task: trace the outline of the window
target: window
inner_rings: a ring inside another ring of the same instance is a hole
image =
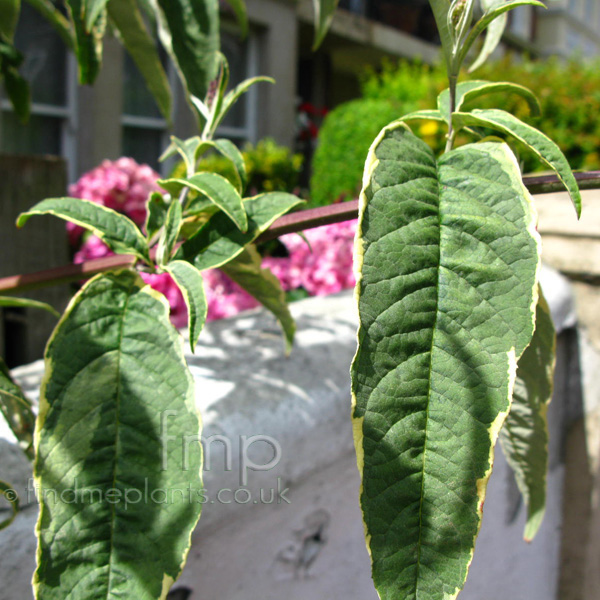
[[[68,158],[69,179],[72,180],[76,171],[74,143],[75,117],[75,67],[72,59],[68,55],[64,44],[50,24],[28,5],[23,4],[19,23],[15,36],[15,45],[26,57],[20,72],[30,82],[32,102],[30,121],[25,125],[21,124],[14,114],[9,101],[3,98],[0,104],[0,130],[1,134],[0,149],[8,153],[56,154]]]

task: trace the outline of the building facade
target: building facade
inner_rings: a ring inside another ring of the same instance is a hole
[[[257,84],[228,117],[219,133],[241,143],[269,136],[284,145],[293,146],[296,133],[297,109],[302,102],[320,108],[330,108],[359,94],[358,74],[366,65],[377,66],[385,55],[434,62],[439,54],[437,31],[427,0],[341,0],[330,32],[319,50],[313,53],[313,13],[311,0],[247,0],[251,30],[247,39],[241,41],[225,5],[222,44],[231,66],[233,82],[258,74],[270,75],[276,79],[276,85]],[[175,91],[172,130],[167,128],[134,65],[115,39],[106,38],[102,72],[93,88],[77,86],[75,63],[52,28],[25,2],[15,44],[27,56],[22,72],[32,82],[32,118],[25,127],[13,116],[8,100],[0,98],[0,151],[11,153],[55,154],[66,158],[70,182],[106,158],[113,159],[125,155],[158,168],[157,157],[166,146],[170,133],[183,137],[195,134],[194,120],[173,69],[168,69]],[[544,55],[551,53],[566,55],[578,52],[586,57],[600,53],[600,7],[595,0],[559,0],[551,3],[547,12],[528,6],[513,11],[505,40],[506,45]]]

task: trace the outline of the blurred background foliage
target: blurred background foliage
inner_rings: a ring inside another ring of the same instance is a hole
[[[409,112],[421,109],[435,108],[437,94],[447,85],[444,68],[415,63],[387,61],[378,71],[367,71],[361,80],[362,97],[338,106],[327,115],[319,134],[319,141],[313,160],[310,190],[311,205],[315,206],[356,198],[360,190],[364,162],[370,145],[383,126]],[[539,98],[542,108],[541,117],[531,117],[526,103],[518,97],[498,94],[479,99],[476,104],[467,108],[500,108],[510,112],[541,130],[561,147],[574,170],[594,170],[600,167],[600,61],[584,61],[576,58],[566,61],[553,58],[542,61],[514,60],[510,56],[502,60],[489,63],[470,76],[463,74],[462,79],[506,80],[521,84],[533,90]],[[439,154],[443,149],[445,128],[433,122],[412,122],[413,131],[419,135]],[[534,156],[522,148],[515,147],[525,173],[545,169]]]

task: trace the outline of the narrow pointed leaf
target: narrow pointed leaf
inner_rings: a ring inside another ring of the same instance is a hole
[[[29,119],[30,115],[31,95],[29,83],[21,76],[16,65],[10,64],[8,60],[0,58],[0,81],[4,79],[4,87],[7,95],[12,105],[14,111],[21,123],[27,123]]]
[[[229,4],[233,10],[241,30],[242,36],[245,37],[248,35],[248,18],[246,5],[244,0],[226,0],[227,4]]]
[[[75,30],[75,49],[79,70],[79,84],[93,84],[100,70],[102,59],[102,42],[106,25],[106,12],[103,8],[89,28],[85,21],[85,0],[67,0],[66,4]]]
[[[495,440],[508,411],[517,361],[533,334],[536,279],[539,262],[539,237],[535,229],[535,211],[514,157],[506,143],[485,143],[463,146],[442,156],[437,163],[432,151],[400,123],[385,128],[370,149],[365,169],[365,187],[361,196],[356,250],[357,292],[359,307],[359,347],[352,368],[353,418],[358,464],[363,480],[361,502],[376,587],[382,600],[408,599],[431,600],[455,598],[464,584],[480,523],[487,482],[491,472]]]
[[[49,304],[31,299],[19,298],[8,296],[0,296],[0,307],[13,307],[34,308],[44,310],[51,313],[56,317],[60,317],[59,312]]]
[[[198,136],[183,140],[171,135],[171,143],[163,153],[159,160],[163,161],[174,155],[179,154],[185,163],[187,176],[193,175],[196,170],[196,164],[199,157],[205,150],[212,146],[212,142],[204,141]]]
[[[195,407],[193,381],[183,357],[182,340],[169,322],[169,303],[130,270],[94,278],[75,296],[47,346],[36,436],[35,482],[41,498],[38,525],[38,567],[33,579],[37,599],[60,600],[70,597],[127,598],[143,600],[164,599],[170,587],[180,573],[190,545],[190,535],[200,516],[201,452],[196,440],[185,457],[180,443],[184,436],[199,436],[201,423]]]
[[[272,192],[245,199],[244,204],[248,220],[248,229],[246,233],[241,232],[235,223],[223,212],[216,213],[197,233],[182,244],[174,258],[180,260],[187,260],[196,266],[200,270],[218,267],[238,256],[243,250],[246,245],[254,241],[262,232],[266,231],[275,220],[303,202],[303,201],[294,195],[282,192]]]
[[[124,45],[143,77],[150,92],[154,98],[161,113],[168,123],[171,119],[171,107],[172,103],[170,87],[167,74],[164,69],[156,46],[146,27],[141,13],[135,0],[110,0],[107,5],[108,15],[115,26]]]
[[[183,76],[182,78],[189,94],[202,99],[206,96],[211,82],[215,79],[218,70],[220,41],[219,28],[219,5],[218,0],[158,0],[158,4],[162,12],[160,16],[164,19],[169,31],[169,39],[166,47],[172,51],[172,56]]]
[[[237,100],[245,93],[249,90],[252,85],[262,82],[275,84],[275,80],[272,77],[258,76],[246,80],[239,84],[224,97],[220,113],[216,115],[210,130],[211,138],[216,131],[218,127]]]
[[[167,263],[170,258],[178,238],[182,222],[182,209],[181,205],[177,200],[173,200],[170,204],[165,220],[161,237],[159,241],[156,256],[156,260],[159,265],[163,265]]]
[[[526,145],[544,163],[553,169],[568,191],[579,218],[581,213],[581,196],[577,182],[566,158],[558,146],[540,131],[533,127],[523,122],[508,112],[494,109],[474,110],[468,113],[455,113],[453,120],[456,125],[462,126],[467,125],[491,128],[513,138]]]
[[[475,41],[486,29],[493,21],[505,13],[520,6],[531,5],[546,8],[545,4],[536,0],[513,0],[497,6],[486,12],[472,28],[461,47],[459,55],[459,64],[462,64],[469,50]]]
[[[51,0],[24,0],[34,8],[52,25],[68,48],[74,51],[76,43],[73,29],[67,18],[59,11],[56,8]]]
[[[14,34],[17,24],[20,12],[21,0],[0,0],[0,32],[9,42],[13,41]]]
[[[489,94],[498,93],[512,93],[520,96],[527,101],[529,107],[532,115],[536,116],[540,114],[541,108],[537,97],[527,88],[517,84],[506,82],[491,82],[480,80],[472,80],[459,83],[456,90],[456,101],[455,112],[460,112],[463,105],[467,102]],[[447,122],[449,122],[450,116],[449,90],[445,89],[438,97],[437,102],[439,110]]]
[[[163,195],[157,192],[152,192],[146,205],[146,211],[147,213],[145,225],[146,237],[150,242],[158,232],[164,225],[169,207],[169,203],[165,201]]]
[[[505,12],[499,16],[489,24],[487,28],[485,40],[478,56],[468,69],[471,73],[485,63],[497,47],[501,40],[507,24],[508,16]],[[480,0],[481,7],[485,13],[507,0]]]
[[[285,295],[278,278],[268,269],[261,268],[261,257],[255,246],[248,246],[234,259],[221,267],[223,272],[260,302],[264,306],[276,317],[284,333],[286,350],[287,355],[291,351],[296,327],[288,306]]]
[[[0,358],[0,411],[18,441],[20,446],[26,455],[32,460],[34,456],[33,451],[33,436],[35,424],[35,416],[32,411],[31,403],[17,384],[13,380],[7,367],[2,358]]]
[[[314,51],[320,46],[330,26],[336,9],[338,4],[339,0],[313,0],[313,4],[315,17],[315,30],[313,48]]]
[[[188,262],[184,261],[173,261],[164,268],[171,275],[182,293],[188,310],[188,319],[189,337],[191,350],[194,354],[197,342],[206,320],[208,307],[201,272]]]
[[[248,222],[242,199],[238,191],[226,178],[215,173],[207,172],[201,172],[185,179],[175,178],[164,180],[159,180],[159,184],[169,190],[171,185],[180,186],[186,186],[203,194],[212,202],[227,214],[231,220],[235,223],[242,232],[246,232],[248,228]]]
[[[449,73],[451,69],[451,63],[453,55],[453,38],[448,21],[448,13],[450,6],[450,0],[430,0],[430,5],[435,19],[441,42],[444,59]]]
[[[540,290],[536,313],[536,329],[530,344],[519,361],[511,409],[500,435],[500,441],[505,455],[514,472],[517,483],[527,508],[527,519],[524,536],[527,541],[531,541],[541,525],[545,511],[546,493],[546,476],[548,465],[548,449],[547,408],[552,396],[555,359],[555,332],[548,306]]]
[[[14,520],[19,510],[19,499],[17,494],[10,484],[4,481],[0,480],[0,495],[10,504],[11,510],[11,515],[7,518],[1,521],[0,522],[0,530],[4,529],[10,525]]]
[[[243,156],[235,144],[227,139],[219,139],[214,142],[215,148],[224,156],[230,160],[234,166],[239,180],[239,188],[240,194],[243,194],[247,185],[247,175],[245,163]]]
[[[148,253],[147,242],[138,227],[128,217],[90,201],[76,198],[63,197],[47,199],[37,204],[28,211],[20,215],[17,221],[17,227],[23,227],[30,217],[36,215],[50,214],[74,223],[91,231],[106,243],[115,253],[124,254],[133,254],[146,261],[148,260]]]

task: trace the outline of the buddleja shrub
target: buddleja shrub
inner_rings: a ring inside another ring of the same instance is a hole
[[[547,453],[546,410],[552,387],[554,333],[548,309],[539,288],[540,246],[534,207],[511,148],[499,138],[478,139],[482,128],[527,145],[566,185],[579,216],[582,201],[573,174],[558,147],[540,132],[502,110],[462,110],[465,103],[492,92],[516,93],[537,110],[537,101],[531,91],[511,83],[457,82],[459,71],[476,39],[488,30],[475,67],[489,55],[500,40],[508,11],[521,5],[545,6],[534,0],[462,0],[431,0],[449,78],[449,89],[440,95],[437,110],[414,112],[382,129],[366,159],[355,252],[359,313],[358,350],[352,366],[353,426],[362,486],[360,496],[375,585],[381,599],[447,600],[460,594],[472,558],[496,442],[499,436],[529,510],[525,538],[533,538],[544,514]],[[151,194],[143,231],[123,215],[93,203],[71,198],[46,199],[18,218],[20,227],[33,215],[53,214],[92,231],[115,252],[135,256],[134,267],[94,278],[74,297],[49,341],[34,440],[36,482],[42,493],[37,531],[39,542],[34,587],[37,599],[90,598],[163,598],[182,568],[201,506],[200,445],[186,457],[161,442],[161,415],[168,414],[171,435],[200,437],[200,418],[195,409],[192,380],[184,360],[180,339],[169,322],[167,300],[141,281],[139,270],[170,273],[181,289],[188,305],[190,341],[193,350],[207,313],[201,271],[217,266],[262,301],[278,318],[290,345],[294,327],[276,279],[262,268],[252,242],[278,217],[298,204],[298,198],[282,192],[243,198],[246,176],[241,153],[228,140],[213,140],[217,127],[233,103],[253,80],[227,92],[227,64],[217,53],[218,74],[203,96],[188,89],[203,133],[186,141],[173,138],[165,157],[177,152],[186,164],[185,176],[159,182],[166,193]],[[188,80],[207,75],[201,48],[214,45],[216,1],[159,3],[173,35],[172,47]],[[31,454],[32,410],[0,363],[0,406],[25,450]],[[69,2],[77,8],[79,61],[89,60],[105,2]],[[418,119],[435,120],[448,126],[447,150],[439,157],[411,132],[408,123]],[[197,172],[198,159],[210,149],[229,159],[237,176],[231,181],[211,172]],[[127,503],[127,495],[146,490],[189,490],[189,499],[175,494],[169,504]],[[322,39],[336,5],[336,0],[315,0],[318,41]],[[454,149],[458,133],[472,135],[475,142]],[[81,502],[56,500],[79,489]],[[85,492],[99,491],[103,502],[85,501]],[[208,22],[198,18],[194,10],[206,3]],[[108,7],[124,8],[125,2],[111,2]],[[0,481],[0,493],[6,495],[7,485]]]
[[[438,97],[438,110],[414,112],[385,127],[371,146],[365,167],[355,254],[360,321],[358,350],[352,368],[353,420],[358,464],[362,477],[361,502],[375,585],[382,599],[443,600],[456,597],[463,586],[473,554],[498,435],[529,509],[525,537],[531,540],[541,523],[545,502],[545,473],[547,458],[546,407],[550,398],[554,355],[554,330],[538,282],[540,247],[535,210],[511,148],[499,138],[487,138],[454,149],[458,132],[471,134],[477,141],[479,128],[495,130],[500,135],[527,145],[565,183],[579,216],[582,201],[573,174],[559,148],[543,134],[502,110],[462,110],[463,104],[489,93],[515,93],[526,99],[534,111],[539,107],[533,93],[512,83],[457,82],[459,71],[474,41],[488,28],[477,67],[500,41],[507,11],[521,5],[544,6],[535,0],[482,0],[482,17],[474,22],[474,0],[430,1],[439,29],[450,87]],[[417,119],[436,120],[448,126],[447,150],[438,158],[406,125]]]

